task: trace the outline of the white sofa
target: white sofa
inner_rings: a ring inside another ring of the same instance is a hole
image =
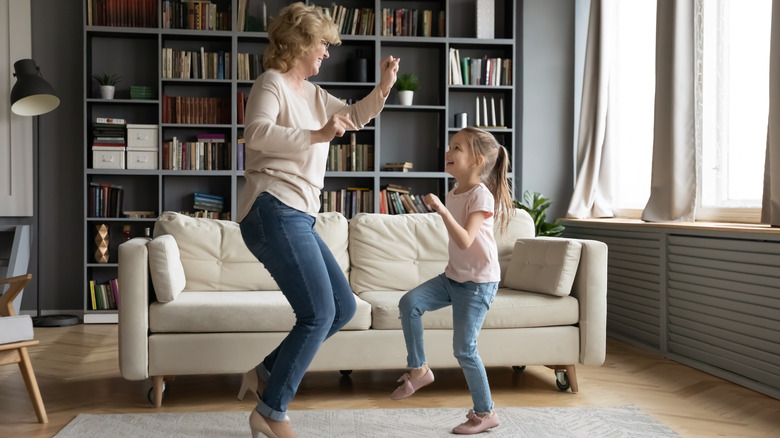
[[[294,313],[268,272],[245,247],[236,222],[192,218],[167,211],[158,218],[154,228],[154,239],[135,238],[119,246],[119,355],[121,375],[128,380],[153,379],[149,399],[160,407],[165,379],[177,375],[243,373],[261,361],[282,340],[294,323]],[[558,388],[578,391],[574,364],[601,365],[605,357],[607,247],[599,241],[534,237],[534,224],[527,213],[519,209],[505,236],[497,235],[503,279],[479,337],[479,353],[486,367],[503,366],[546,365],[556,370]],[[339,213],[321,213],[315,227],[331,249],[352,286],[357,304],[356,314],[346,327],[323,344],[309,370],[324,370],[403,369],[406,365],[406,351],[398,313],[398,300],[407,291],[443,271],[446,264],[448,235],[438,214],[383,215],[363,213],[348,221]],[[452,353],[451,310],[447,308],[424,314],[426,356],[431,368],[459,366]]]

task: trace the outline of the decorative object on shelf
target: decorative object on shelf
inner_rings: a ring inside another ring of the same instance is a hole
[[[398,91],[400,103],[401,105],[408,106],[412,105],[414,92],[419,88],[419,80],[417,76],[410,73],[398,75],[396,80],[395,87]]]
[[[476,38],[481,39],[494,39],[495,35],[494,28],[495,24],[495,7],[494,0],[476,0]]]
[[[490,103],[490,108],[488,108],[488,101],[486,96],[478,96],[475,101],[476,119],[476,126],[480,128],[498,128],[505,129],[504,120],[503,98],[499,98],[499,119],[496,118],[496,109],[495,98],[491,96]]]
[[[355,58],[351,58],[347,61],[348,75],[349,80],[352,82],[364,83],[367,82],[367,59],[363,55],[361,51],[357,51]]]
[[[96,248],[94,256],[97,263],[109,263],[109,230],[107,224],[95,224],[96,232],[94,240],[95,242]]]
[[[91,77],[97,81],[100,86],[100,90],[101,98],[106,99],[113,99],[115,92],[115,87],[118,82],[120,82],[121,77],[119,75],[111,73],[104,72],[99,74],[95,74]]]
[[[533,192],[526,190],[523,194],[523,201],[514,201],[515,206],[528,212],[534,221],[536,232],[536,237],[544,236],[555,237],[561,237],[565,227],[559,224],[559,218],[551,223],[546,221],[546,211],[552,203],[549,199],[544,197],[540,192]]]
[[[455,127],[458,128],[463,128],[467,127],[468,123],[468,114],[466,113],[459,113],[455,115]]]

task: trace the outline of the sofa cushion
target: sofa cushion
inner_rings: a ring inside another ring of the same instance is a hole
[[[150,274],[157,300],[161,302],[168,302],[173,301],[176,297],[184,288],[186,283],[186,279],[183,266],[180,259],[180,255],[178,247],[174,237],[169,234],[164,234],[150,240],[147,244],[149,255],[149,262]]]
[[[0,344],[12,343],[22,341],[34,339],[34,333],[32,320],[30,315],[16,315],[10,316],[0,317]]]
[[[576,240],[544,237],[528,239],[519,239],[514,246],[511,269],[507,272],[504,283],[508,287],[515,289],[559,296],[569,295],[579,264],[582,244]]]
[[[150,330],[155,333],[187,332],[191,333],[214,332],[289,332],[295,323],[295,316],[287,300],[280,291],[234,291],[210,292],[184,291],[174,301],[167,303],[154,302],[150,305],[149,314]],[[356,314],[343,330],[367,330],[371,324],[371,305],[355,296],[357,307]]]
[[[510,328],[543,327],[577,324],[579,320],[579,308],[577,299],[571,296],[558,297],[500,287],[484,321],[483,328]],[[360,297],[372,306],[372,328],[380,330],[401,330],[398,303],[406,291],[375,291],[362,293]],[[452,329],[452,313],[451,306],[423,314],[423,326],[427,329]]]
[[[243,240],[238,223],[229,221],[200,218],[194,218],[174,212],[164,212],[156,221],[154,232],[155,237],[166,234],[172,235],[177,243],[186,279],[185,291],[231,291],[280,290],[269,273],[247,248]],[[346,276],[349,271],[349,257],[347,249],[348,237],[348,225],[346,219],[338,213],[323,213],[318,216],[315,228],[324,241],[328,245]]]
[[[370,291],[385,290],[407,291],[443,272],[448,260],[448,235],[441,217],[436,213],[425,214],[384,215],[360,213],[349,222],[349,249],[352,265],[350,279],[353,291],[358,294]],[[535,231],[532,219],[528,213],[518,209],[505,234],[495,232],[499,255],[499,262],[503,273],[508,265],[516,239],[523,237],[533,237]]]

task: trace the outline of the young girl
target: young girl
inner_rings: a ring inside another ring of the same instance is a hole
[[[507,152],[490,133],[468,126],[454,135],[445,156],[445,170],[456,179],[457,186],[446,195],[446,206],[433,194],[426,195],[423,201],[442,217],[449,234],[449,261],[444,272],[405,294],[399,303],[402,326],[408,354],[407,365],[412,369],[398,380],[401,384],[390,397],[395,400],[407,398],[420,388],[434,381],[433,373],[426,364],[423,341],[423,327],[421,319],[423,313],[452,305],[454,338],[453,343],[454,353],[465,375],[474,405],[467,415],[468,420],[451,430],[456,434],[476,434],[499,425],[499,417],[493,410],[493,403],[485,370],[477,351],[477,338],[487,311],[494,298],[500,278],[500,270],[497,248],[493,233],[494,216],[498,217],[502,233],[506,227],[514,210],[506,175],[508,164]]]

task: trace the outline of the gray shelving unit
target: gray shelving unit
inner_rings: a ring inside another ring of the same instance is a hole
[[[232,77],[224,80],[166,79],[161,76],[161,49],[168,47],[186,50],[202,46],[232,53],[263,52],[268,43],[267,32],[187,30],[162,28],[161,1],[157,2],[157,28],[97,26],[87,24],[88,0],[84,2],[84,204],[84,322],[117,322],[116,310],[91,310],[88,281],[105,282],[117,276],[117,254],[123,225],[130,225],[132,236],[139,236],[154,225],[155,219],[95,218],[89,216],[87,195],[90,182],[102,182],[123,186],[125,210],[151,210],[157,213],[168,210],[191,210],[192,193],[200,191],[223,195],[226,209],[235,218],[237,197],[244,184],[243,171],[237,169],[236,146],[244,127],[237,123],[237,95],[241,90],[248,95],[253,81],[237,80],[236,56],[230,56]],[[388,98],[386,107],[370,126],[358,133],[358,143],[374,144],[374,170],[361,172],[327,172],[324,191],[357,186],[372,189],[374,193],[374,211],[379,211],[379,191],[388,183],[404,185],[419,193],[433,192],[442,195],[451,188],[453,181],[443,170],[443,156],[449,140],[458,130],[455,126],[455,114],[466,112],[471,125],[475,120],[474,102],[477,95],[504,99],[505,129],[489,129],[507,148],[511,157],[510,182],[513,187],[519,135],[517,87],[519,83],[517,0],[497,0],[495,4],[495,39],[476,39],[475,16],[476,0],[430,1],[367,1],[349,0],[335,3],[350,7],[373,7],[375,12],[375,35],[342,35],[342,45],[331,50],[320,74],[310,79],[338,97],[358,99],[366,95],[380,79],[378,62],[389,54],[401,58],[401,73],[416,73],[422,86],[415,94],[413,106],[400,106],[395,90]],[[92,168],[91,123],[97,117],[119,117],[133,124],[153,124],[158,126],[158,170],[113,170]],[[184,171],[162,170],[162,143],[175,135],[180,138],[192,136],[200,132],[224,133],[231,145],[231,170],[211,171]],[[212,125],[162,124],[162,99],[164,95],[205,96],[230,96],[231,108],[230,124]],[[450,48],[459,49],[461,56],[509,58],[513,60],[512,86],[473,86],[448,84]],[[445,12],[446,36],[421,37],[380,36],[380,21],[382,8],[428,9]],[[116,72],[123,76],[113,100],[100,99],[97,85],[91,75],[102,71]],[[109,263],[93,263],[95,224],[109,225]],[[368,59],[368,83],[348,81],[347,61],[359,54]],[[147,85],[158,91],[156,100],[129,99],[129,85]],[[413,161],[414,171],[401,173],[380,170],[386,162]],[[265,1],[269,16],[273,16],[289,2],[282,0]],[[332,6],[330,1],[309,1],[315,5]],[[232,11],[237,11],[238,0],[228,0]],[[333,143],[348,143],[347,137]]]

